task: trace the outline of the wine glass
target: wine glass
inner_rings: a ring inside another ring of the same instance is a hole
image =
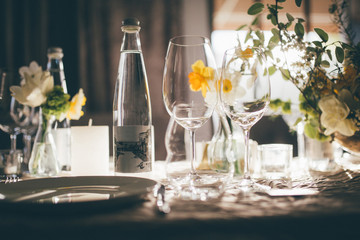
[[[0,90],[1,94],[0,107],[0,129],[10,135],[11,144],[9,156],[12,158],[16,158],[16,143],[17,135],[20,134],[22,128],[28,125],[30,118],[30,108],[21,104],[15,100],[15,98],[11,96],[9,88],[10,88],[10,85],[17,85],[20,79],[14,74],[3,71],[5,70],[0,70],[0,76],[2,76],[1,83],[2,89]]]
[[[220,98],[221,104],[226,115],[243,129],[244,133],[245,152],[244,155],[244,174],[243,179],[239,185],[250,188],[254,186],[250,176],[249,167],[250,156],[249,143],[250,130],[253,125],[261,119],[265,112],[270,101],[270,84],[268,70],[267,72],[266,58],[263,52],[258,48],[248,48],[244,50],[239,47],[226,50],[224,55],[221,76],[221,85]]]
[[[195,132],[207,122],[211,116],[217,103],[217,96],[216,83],[218,80],[215,59],[208,39],[201,36],[179,36],[171,39],[168,46],[163,78],[163,99],[166,108],[169,114],[177,123],[188,131],[190,140],[190,171],[187,175],[189,181],[190,189],[197,191],[205,181],[205,176],[198,170],[196,165]]]
[[[29,120],[25,126],[21,127],[21,132],[23,135],[24,148],[23,151],[23,162],[21,167],[23,172],[27,172],[28,170],[28,164],[31,156],[32,144],[33,138],[35,134],[38,127],[39,121],[39,115],[40,107],[30,107],[22,105],[24,107],[23,111],[29,116]]]

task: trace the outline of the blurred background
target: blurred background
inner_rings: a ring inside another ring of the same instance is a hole
[[[95,125],[108,125],[112,130],[112,109],[114,89],[120,53],[120,46],[122,41],[121,22],[124,18],[135,17],[139,19],[142,27],[140,33],[143,53],[148,77],[152,108],[153,123],[155,127],[155,135],[156,159],[165,159],[166,153],[164,143],[164,137],[169,118],[162,100],[162,77],[167,45],[170,38],[179,35],[204,35],[211,39],[217,59],[220,63],[224,50],[236,45],[236,36],[241,33],[233,31],[243,24],[251,24],[252,18],[245,12],[255,2],[273,3],[276,1],[264,0],[110,0],[64,0],[60,1],[40,0],[0,0],[0,67],[4,67],[11,71],[17,71],[20,66],[28,65],[32,61],[37,61],[45,70],[47,61],[47,47],[56,46],[63,48],[64,56],[63,61],[68,90],[72,97],[82,87],[87,99],[85,114],[79,121],[72,121],[71,125],[86,125],[90,117]],[[328,9],[333,0],[303,0],[302,8],[297,8],[293,0],[287,0],[284,12],[289,12],[295,17],[303,17],[306,21],[306,31],[310,32],[315,27],[323,28],[330,34],[332,39],[340,39],[341,35],[337,32],[337,28],[332,24]],[[260,143],[281,142],[294,143],[296,152],[296,135],[290,133],[288,127],[281,118],[265,117],[252,128],[251,137]],[[281,80],[279,75],[272,78],[273,97],[280,97],[284,100],[296,97],[296,89],[287,90],[288,83]],[[352,0],[349,14],[359,33],[360,18],[356,11],[360,8],[360,1]],[[7,134],[0,132],[0,149],[9,148],[10,142]],[[264,30],[269,30],[271,27],[264,17],[258,25]]]

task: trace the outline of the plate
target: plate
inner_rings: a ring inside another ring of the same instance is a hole
[[[44,178],[25,180],[9,184],[0,184],[0,208],[5,209],[13,206],[17,208],[21,207],[29,210],[47,210],[58,209],[63,210],[67,208],[74,210],[78,210],[103,206],[123,206],[141,201],[146,194],[154,188],[156,181],[148,179],[135,177],[113,176],[86,176],[72,177],[68,177]]]

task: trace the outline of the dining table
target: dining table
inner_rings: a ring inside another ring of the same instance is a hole
[[[309,171],[308,175],[300,179],[292,179],[290,189],[288,184],[278,180],[262,179],[255,180],[260,184],[279,191],[244,191],[237,186],[242,176],[235,176],[220,198],[205,201],[197,200],[185,200],[177,196],[177,192],[168,183],[165,176],[165,161],[156,161],[154,172],[148,177],[165,187],[165,199],[171,209],[168,213],[160,212],[157,206],[157,197],[152,188],[144,194],[118,202],[99,201],[95,202],[84,202],[80,204],[64,203],[49,207],[39,203],[8,202],[0,200],[0,233],[1,239],[178,239],[196,239],[200,240],[217,239],[253,239],[257,240],[266,239],[360,239],[360,171],[348,169],[340,165],[332,171],[326,172]],[[6,183],[15,187],[19,182]],[[76,178],[76,176],[62,176],[62,178]],[[29,180],[20,178],[20,182]]]

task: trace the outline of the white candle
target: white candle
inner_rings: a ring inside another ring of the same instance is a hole
[[[72,145],[71,144],[72,153],[71,170],[73,175],[109,175],[109,126],[77,126],[75,127],[71,127]]]

